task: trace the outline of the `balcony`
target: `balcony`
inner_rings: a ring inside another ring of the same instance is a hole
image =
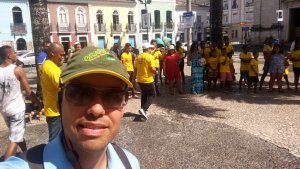
[[[141,21],[139,25],[140,31],[141,32],[147,32],[147,28],[145,26],[144,28]],[[152,30],[151,29],[151,28],[152,27],[148,28],[148,31]]]
[[[75,26],[77,34],[78,33],[87,33],[88,31],[87,25],[85,24],[76,24]]]
[[[168,32],[173,32],[174,28],[174,22],[168,22],[164,24],[165,31]]]
[[[163,28],[163,24],[161,23],[152,23],[153,31],[154,32],[161,32]]]
[[[111,27],[112,33],[121,33],[122,31],[122,24],[111,24]]]
[[[132,23],[132,24],[127,23],[126,27],[127,33],[136,33],[137,29],[136,27],[136,23]]]
[[[106,31],[106,24],[105,23],[101,24],[97,23],[93,26],[95,26],[95,33],[105,33]]]
[[[185,27],[184,29],[184,24],[185,23],[181,22],[177,24],[178,30],[179,31],[184,31]]]
[[[17,35],[18,36],[26,35],[27,33],[26,24],[24,23],[12,23],[10,24],[11,34],[15,36]]]
[[[67,33],[71,32],[71,28],[70,24],[58,24],[57,27],[58,32],[61,33]]]

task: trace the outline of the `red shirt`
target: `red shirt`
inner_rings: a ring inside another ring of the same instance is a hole
[[[167,55],[165,58],[165,63],[166,71],[167,73],[171,72],[169,73],[174,72],[180,72],[179,66],[180,58],[178,54],[176,53],[172,54],[174,55]]]

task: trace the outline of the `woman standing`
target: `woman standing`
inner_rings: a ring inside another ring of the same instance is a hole
[[[274,45],[270,62],[269,69],[270,74],[269,91],[267,92],[272,92],[273,90],[273,86],[275,82],[275,78],[277,81],[278,87],[278,91],[281,92],[283,92],[282,87],[282,78],[285,68],[285,58],[281,50],[279,45]]]
[[[191,93],[194,94],[198,94],[203,92],[204,91],[203,78],[203,68],[202,63],[200,66],[200,60],[201,58],[200,53],[198,48],[198,44],[199,43],[195,42],[191,45],[189,56],[188,54],[188,62],[191,62]]]
[[[290,59],[293,63],[294,78],[295,90],[298,90],[298,86],[300,73],[300,41],[297,40],[295,43],[295,45],[294,49],[291,54],[291,58]]]
[[[179,64],[181,58],[180,57],[176,52],[175,50],[175,46],[173,44],[169,46],[168,54],[166,56],[164,60],[164,68],[166,76],[167,76],[169,88],[169,93],[172,95],[174,95],[174,81],[176,82],[176,86],[178,90],[179,95],[180,94],[184,93],[182,91],[182,85],[180,73]]]

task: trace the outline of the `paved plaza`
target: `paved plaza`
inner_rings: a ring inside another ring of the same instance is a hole
[[[121,130],[115,142],[128,149],[136,155],[140,161],[142,168],[156,168],[160,169],[179,168],[247,168],[251,169],[256,168],[278,168],[291,169],[300,168],[300,93],[293,90],[285,90],[284,94],[276,91],[269,93],[267,91],[267,83],[265,83],[264,89],[256,94],[252,93],[248,95],[245,90],[239,92],[236,85],[234,86],[235,92],[224,92],[220,90],[205,92],[199,95],[193,95],[189,94],[190,67],[186,66],[185,70],[187,78],[187,82],[185,86],[187,94],[171,96],[167,94],[165,85],[161,87],[162,92],[162,96],[156,98],[155,103],[149,108],[149,121],[142,121],[137,112],[140,106],[140,99],[130,99],[126,109]],[[30,147],[34,145],[46,142],[48,138],[47,127],[45,122],[35,125],[29,125],[26,129],[26,138]],[[3,154],[7,143],[7,130],[1,119],[0,130],[0,153]],[[239,68],[238,55],[234,57],[236,63],[235,67],[238,72]],[[293,81],[293,72],[290,72],[290,82],[294,82]],[[264,60],[260,60],[260,71]],[[294,88],[293,83],[291,83],[291,87]]]

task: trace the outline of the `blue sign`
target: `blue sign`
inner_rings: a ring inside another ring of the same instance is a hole
[[[193,15],[193,13],[191,12],[184,12],[183,15],[183,17],[192,17]]]

